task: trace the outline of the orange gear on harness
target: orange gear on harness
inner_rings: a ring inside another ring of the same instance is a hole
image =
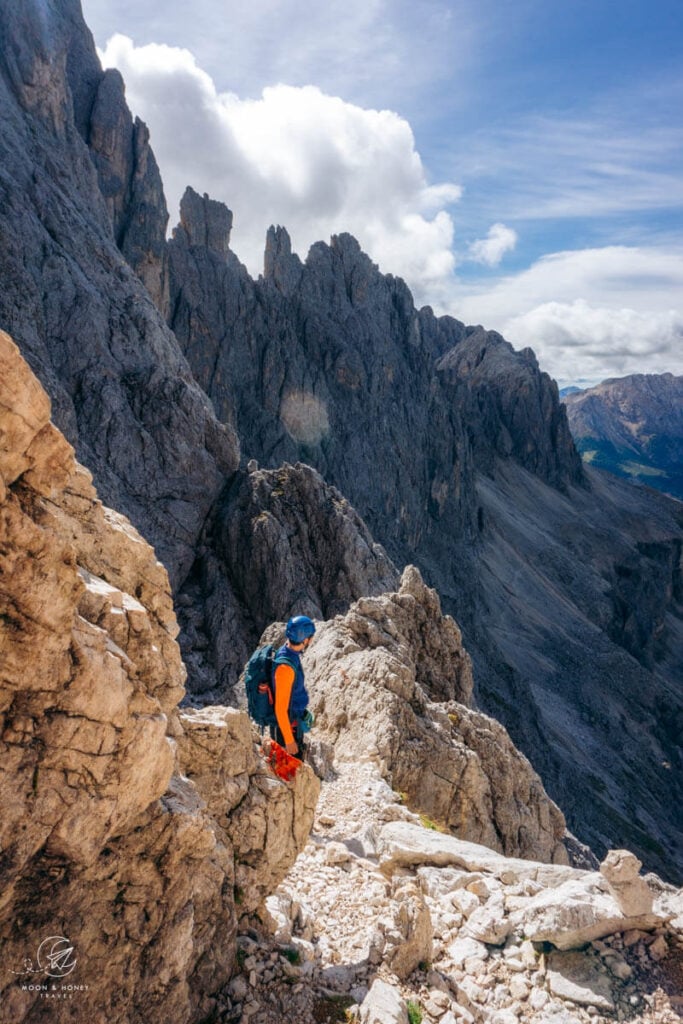
[[[279,744],[275,740],[264,742],[263,749],[267,763],[276,776],[287,782],[292,781],[295,777],[298,770],[302,765],[302,761],[291,755]]]

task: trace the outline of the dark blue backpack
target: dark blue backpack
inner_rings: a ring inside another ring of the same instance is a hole
[[[274,710],[274,698],[272,681],[274,649],[272,643],[258,649],[252,654],[246,666],[244,678],[249,714],[252,719],[262,730],[266,726],[275,725],[276,721]]]

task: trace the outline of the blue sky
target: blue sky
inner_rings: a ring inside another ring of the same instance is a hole
[[[135,3],[130,0],[83,0],[84,14],[106,63],[122,70],[131,108],[149,124],[175,225],[179,195],[187,183],[226,202],[235,213],[233,248],[254,274],[259,273],[265,232],[271,222],[285,224],[302,258],[313,241],[349,229],[382,269],[405,277],[419,302],[501,331],[517,346],[533,346],[543,367],[560,381],[589,381],[636,372],[683,372],[683,11],[679,0],[544,0],[330,0],[323,5],[305,0],[253,0],[248,5],[210,0]]]

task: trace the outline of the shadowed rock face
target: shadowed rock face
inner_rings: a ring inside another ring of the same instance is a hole
[[[374,542],[364,523],[342,495],[309,466],[286,464],[278,470],[257,470],[237,474],[215,507],[200,544],[195,564],[178,595],[179,618],[183,626],[181,645],[192,679],[192,695],[204,702],[209,694],[234,701],[240,696],[233,690],[243,666],[264,629],[273,619],[284,620],[295,614],[307,614],[319,620],[344,611],[356,598],[393,588],[400,576],[382,548]]]
[[[434,317],[418,314],[403,281],[382,275],[349,234],[312,247],[305,265],[292,253],[286,231],[270,229],[266,245],[266,278],[253,283],[234,256],[192,242],[202,234],[181,224],[169,245],[172,326],[198,380],[211,397],[219,417],[234,425],[243,441],[244,453],[272,467],[283,461],[304,461],[314,466],[358,507],[392,554],[419,549],[447,521],[450,531],[466,530],[472,518],[469,457],[460,418],[438,392],[432,367],[438,335],[452,330],[455,339],[461,327],[452,320],[436,329]]]
[[[292,251],[287,233],[280,227],[268,232],[264,278],[252,283],[234,256],[185,245],[179,229],[171,246],[172,290],[178,288],[173,325],[194,369],[218,411],[238,428],[244,451],[272,467],[284,456],[312,462],[349,497],[398,565],[415,560],[462,626],[475,666],[477,696],[484,707],[506,723],[514,739],[541,772],[552,796],[567,809],[571,826],[601,852],[619,835],[671,876],[681,839],[672,790],[672,765],[681,763],[680,739],[668,723],[680,721],[681,696],[676,684],[683,663],[680,580],[681,512],[674,503],[632,494],[584,471],[572,441],[556,387],[528,350],[517,354],[498,334],[415,309],[403,283],[382,275],[348,235],[314,246],[304,264]],[[214,309],[220,310],[219,330],[211,327]],[[624,692],[623,707],[608,695]],[[648,795],[659,794],[654,815]]]
[[[34,0],[19,5],[3,0],[0,6],[3,45],[0,49],[0,137],[3,171],[0,181],[0,217],[3,241],[0,253],[0,324],[10,331],[52,397],[55,420],[95,475],[104,500],[129,515],[155,546],[176,583],[192,565],[194,544],[207,512],[240,457],[237,440],[228,427],[219,424],[149,295],[123,257],[129,258],[158,303],[164,305],[164,233],[166,213],[158,171],[142,124],[132,122],[117,72],[102,72],[76,0],[49,6]]]
[[[516,745],[528,752],[550,794],[559,800],[570,824],[586,820],[592,848],[601,852],[609,846],[609,835],[618,834],[670,877],[677,877],[681,832],[677,807],[683,797],[680,772],[683,711],[680,687],[681,639],[680,536],[683,526],[683,511],[677,503],[596,471],[587,470],[590,488],[571,489],[567,496],[546,487],[529,472],[509,462],[497,467],[495,479],[481,478],[476,488],[484,522],[478,566],[477,621],[488,623],[488,635],[504,669],[515,667],[507,693],[486,666],[487,651],[469,642],[485,705],[507,725]]]
[[[594,466],[668,493],[683,500],[683,377],[666,374],[656,375],[637,375],[605,381],[595,387],[568,396],[564,399],[571,429],[579,450],[587,462]]]
[[[529,348],[517,353],[499,334],[479,328],[470,329],[461,342],[443,356],[436,365],[441,377],[451,383],[463,382],[470,398],[466,408],[465,422],[479,469],[491,474],[495,456],[512,459],[552,486],[562,490],[571,484],[581,486],[584,482],[579,456],[574,447],[555,382],[546,374],[540,372],[534,353]]]

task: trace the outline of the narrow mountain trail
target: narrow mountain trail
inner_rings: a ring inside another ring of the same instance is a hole
[[[615,1020],[644,1024],[679,1023],[683,988],[683,933],[668,926],[647,932],[634,930],[588,943],[579,951],[558,952],[497,928],[511,911],[543,887],[530,879],[504,882],[484,871],[455,870],[451,867],[392,868],[390,873],[381,852],[380,832],[390,822],[403,822],[433,837],[432,823],[411,812],[381,777],[376,761],[337,763],[324,782],[309,843],[275,894],[267,899],[266,921],[249,923],[238,940],[240,969],[224,996],[221,1021],[257,1024],[323,1024],[359,1020],[366,1024],[518,1024],[606,1024]]]

